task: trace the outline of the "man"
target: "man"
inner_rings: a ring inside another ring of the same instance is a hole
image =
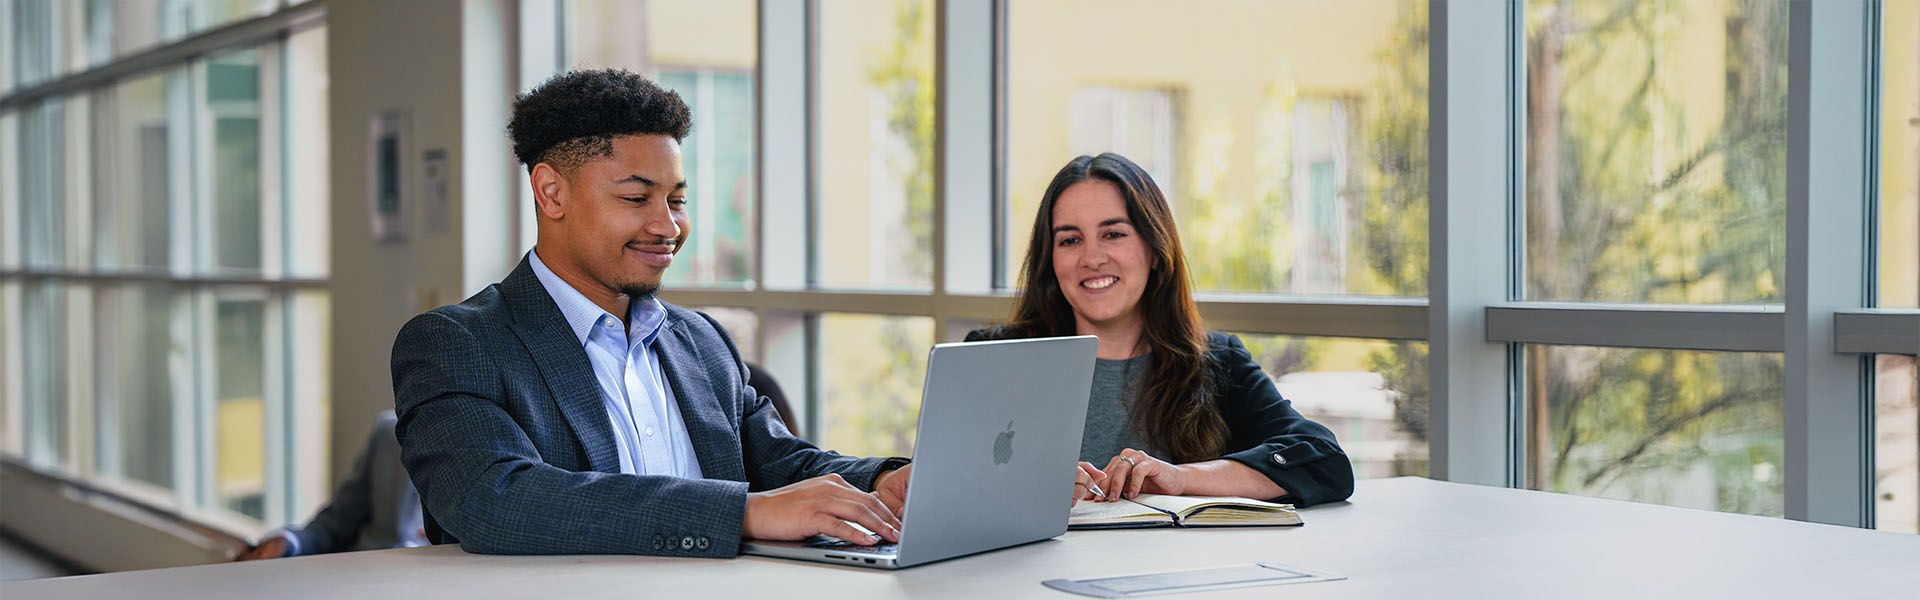
[[[442,307],[412,319],[400,332],[391,358],[402,457],[426,508],[429,537],[479,553],[622,553],[717,557],[736,556],[741,538],[793,540],[824,533],[862,544],[896,540],[909,469],[904,458],[857,459],[822,450],[792,436],[767,401],[748,385],[744,364],[729,337],[710,317],[661,302],[653,294],[689,232],[687,188],[679,148],[690,127],[690,112],[679,96],[627,71],[601,70],[560,74],[517,100],[508,130],[517,156],[528,168],[538,221],[537,245],[507,278],[457,305]]]
[[[365,447],[356,460],[352,474],[337,490],[329,502],[304,527],[279,529],[234,559],[243,561],[351,551],[422,546],[426,544],[418,495],[401,465],[400,450],[394,433],[396,418],[392,411],[381,411]]]

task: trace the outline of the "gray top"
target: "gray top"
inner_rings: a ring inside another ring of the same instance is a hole
[[[1129,409],[1136,395],[1138,382],[1144,378],[1150,367],[1150,353],[1135,357],[1119,360],[1097,359],[1095,367],[1079,459],[1093,464],[1096,468],[1105,469],[1109,461],[1126,448],[1148,451],[1144,441],[1134,435],[1129,426]]]

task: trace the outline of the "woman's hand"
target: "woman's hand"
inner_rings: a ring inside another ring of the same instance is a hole
[[[1107,500],[1103,492],[1096,482],[1105,478],[1106,473],[1095,467],[1090,462],[1080,461],[1077,466],[1074,490],[1074,502],[1090,498],[1101,501]]]
[[[1135,498],[1142,493],[1181,495],[1188,491],[1192,478],[1187,468],[1160,460],[1138,450],[1127,448],[1110,460],[1105,470],[1106,477],[1098,479],[1094,482],[1107,492],[1105,501]]]

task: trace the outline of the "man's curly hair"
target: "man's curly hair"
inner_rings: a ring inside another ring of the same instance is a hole
[[[612,156],[612,138],[629,135],[669,135],[682,142],[691,129],[690,109],[680,96],[633,72],[613,69],[571,71],[556,76],[516,99],[507,129],[517,158],[529,169],[544,161],[568,173],[591,159]]]

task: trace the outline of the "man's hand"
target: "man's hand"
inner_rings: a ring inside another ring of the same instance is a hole
[[[888,471],[879,475],[874,486],[874,496],[880,500],[886,507],[899,517],[904,517],[904,503],[907,493],[912,466],[910,463],[899,468]]]
[[[745,537],[769,540],[799,540],[815,534],[827,534],[858,545],[872,545],[877,541],[847,523],[853,522],[878,534],[884,540],[898,542],[900,522],[893,512],[876,497],[852,486],[837,474],[828,474],[765,492],[750,493],[747,498],[743,529]],[[899,483],[903,491],[905,482]]]
[[[276,535],[265,540],[236,556],[234,561],[243,561],[280,558],[286,555],[286,543],[285,539]]]
[[[1187,468],[1157,459],[1141,451],[1129,448],[1111,459],[1105,470],[1106,477],[1095,481],[1107,494],[1107,500],[1131,499],[1142,493],[1181,495],[1188,492],[1190,478]]]

